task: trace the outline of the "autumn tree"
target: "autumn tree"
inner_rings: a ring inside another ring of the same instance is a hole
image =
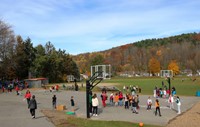
[[[178,74],[180,72],[179,67],[176,61],[177,60],[171,60],[168,66],[168,70],[172,70],[174,75]]]
[[[160,63],[156,58],[152,57],[149,61],[149,70],[151,74],[155,75],[155,74],[160,72]]]
[[[0,20],[0,71],[1,69],[0,74],[1,79],[7,79],[5,78],[9,79],[14,77],[12,76],[15,76],[14,71],[13,64],[14,66],[13,60],[12,62],[14,51],[14,49],[16,44],[14,32],[9,24],[5,23],[4,21]]]

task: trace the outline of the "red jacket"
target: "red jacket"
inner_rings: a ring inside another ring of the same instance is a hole
[[[26,93],[25,96],[26,100],[28,97],[30,100],[31,96],[31,93]]]
[[[15,88],[16,91],[19,91],[19,87],[17,85]]]

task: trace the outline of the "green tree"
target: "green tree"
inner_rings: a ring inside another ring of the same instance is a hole
[[[90,64],[91,66],[95,65],[99,65],[104,64],[104,59],[102,55],[99,54],[97,55],[93,58],[91,60]]]

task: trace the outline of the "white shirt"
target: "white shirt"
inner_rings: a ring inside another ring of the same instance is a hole
[[[97,96],[96,98],[92,98],[92,106],[98,106],[99,104],[99,100],[98,102]]]
[[[151,104],[150,103],[152,104],[152,100],[150,99],[149,99],[147,100],[147,104]]]

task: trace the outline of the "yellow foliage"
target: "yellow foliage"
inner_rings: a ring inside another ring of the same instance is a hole
[[[155,74],[155,73],[159,73],[160,71],[160,63],[156,58],[152,57],[149,61],[149,69],[150,73]]]
[[[173,75],[174,73],[175,75],[179,73],[180,72],[179,67],[176,61],[177,60],[173,60],[169,63],[168,68],[168,70],[172,70],[173,71]]]

